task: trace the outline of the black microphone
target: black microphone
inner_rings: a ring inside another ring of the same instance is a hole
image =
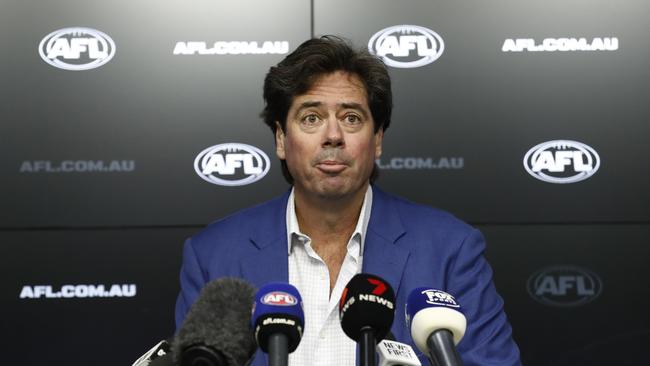
[[[394,306],[395,296],[392,287],[385,281],[377,276],[362,273],[354,276],[348,283],[343,291],[339,305],[339,314],[342,329],[347,336],[360,344],[360,366],[375,366],[376,355],[375,350],[378,341],[382,340],[388,334],[394,318],[395,304]]]
[[[208,283],[202,290],[198,299],[192,306],[174,340],[172,347],[172,353],[175,364],[182,366],[243,366],[252,356],[257,348],[249,324],[255,288],[244,280],[233,278],[221,278]]]
[[[461,341],[466,329],[466,318],[460,311],[460,306],[454,297],[446,292],[426,287],[421,287],[413,290],[408,297],[406,307],[406,322],[411,331],[411,335],[418,349],[425,354],[429,354],[432,365],[437,366],[461,366],[462,363],[455,346]]]
[[[256,295],[251,323],[254,330],[254,337],[261,350],[269,354],[269,366],[286,366],[288,362],[288,354],[294,351],[299,345],[304,329],[304,314],[301,296],[295,287],[286,283],[271,283],[260,288]]]

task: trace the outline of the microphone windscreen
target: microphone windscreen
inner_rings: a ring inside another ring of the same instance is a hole
[[[254,287],[244,280],[233,278],[221,278],[210,282],[203,288],[197,300],[190,309],[173,342],[172,353],[176,364],[181,365],[192,364],[192,359],[207,359],[205,365],[213,364],[217,365],[210,353],[215,353],[226,360],[228,366],[243,365],[251,358],[257,348],[249,324],[253,303]]]
[[[368,327],[372,328],[375,333],[376,342],[382,341],[390,330],[394,318],[395,300],[395,296],[392,287],[385,281],[378,276],[362,273],[354,276],[348,283],[343,291],[339,305],[339,315],[342,328],[346,335],[357,342],[360,342],[361,332],[362,328]]]
[[[407,325],[411,330],[411,335],[417,347],[424,353],[428,353],[427,341],[428,337],[435,331],[443,329],[449,330],[453,335],[454,344],[458,344],[464,335],[466,328],[466,317],[462,314],[460,305],[453,296],[443,291],[427,287],[421,287],[413,289],[408,297],[406,307],[406,321]]]
[[[292,285],[285,283],[270,283],[260,288],[256,294],[255,299],[251,324],[254,330],[254,337],[257,343],[264,352],[268,352],[269,339],[270,335],[277,333],[286,335],[288,340],[288,352],[291,353],[298,347],[304,330],[304,315],[302,299],[298,290]]]

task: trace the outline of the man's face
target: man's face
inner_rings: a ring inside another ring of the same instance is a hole
[[[322,198],[340,198],[349,196],[364,190],[371,174],[375,159],[380,156],[383,131],[374,132],[374,123],[368,104],[365,88],[362,81],[355,75],[338,71],[318,77],[306,94],[295,96],[288,112],[285,131],[278,127],[276,131],[276,154],[280,159],[284,159],[294,180],[294,187],[298,192]]]

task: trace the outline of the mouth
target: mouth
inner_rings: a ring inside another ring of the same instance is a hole
[[[325,173],[330,174],[334,174],[342,172],[343,170],[347,168],[346,164],[342,162],[333,160],[323,160],[325,161],[321,161],[316,164],[316,168]]]

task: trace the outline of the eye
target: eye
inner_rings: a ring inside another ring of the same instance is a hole
[[[302,118],[303,123],[310,125],[318,123],[320,120],[320,118],[315,114],[310,114]]]
[[[345,116],[345,121],[350,124],[357,124],[361,122],[361,117],[355,114],[349,114]]]

